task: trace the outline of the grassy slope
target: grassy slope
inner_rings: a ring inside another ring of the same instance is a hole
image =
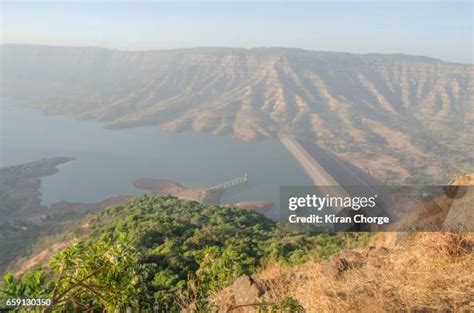
[[[327,272],[327,263],[310,261],[295,266],[283,267],[277,264],[271,264],[257,274],[259,285],[267,290],[262,300],[269,302],[277,301],[289,297],[295,298],[308,312],[401,312],[417,310],[421,312],[469,312],[474,310],[474,274],[471,267],[474,262],[474,235],[470,233],[461,234],[443,233],[420,233],[413,236],[402,245],[389,248],[366,248],[344,253],[333,258],[337,260],[343,258],[349,259],[358,257],[360,264],[352,269],[347,269],[335,277]],[[230,308],[233,304],[228,292],[230,288],[213,295],[214,302],[221,308]],[[237,309],[231,312],[244,312]],[[391,236],[394,234],[383,234],[383,236]]]

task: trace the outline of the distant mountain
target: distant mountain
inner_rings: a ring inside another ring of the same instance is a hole
[[[474,115],[472,96],[474,66],[450,63],[430,58],[397,54],[392,55],[321,52],[282,48],[235,49],[231,48],[204,48],[135,52],[90,48],[15,45],[2,45],[1,50],[1,96],[21,99],[28,105],[50,113],[72,115],[79,118],[93,118],[115,128],[155,124],[172,131],[201,131],[216,134],[231,134],[243,140],[255,140],[289,134],[316,142],[321,146],[386,180],[400,181],[443,180],[457,172],[472,170],[472,155]]]

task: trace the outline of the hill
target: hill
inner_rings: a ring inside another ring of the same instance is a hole
[[[345,312],[349,310],[382,312],[419,311],[469,311],[473,309],[474,279],[472,271],[474,240],[472,233],[449,232],[377,233],[369,237],[366,233],[325,234],[307,231],[292,231],[258,213],[229,206],[224,207],[204,205],[171,197],[145,196],[93,213],[42,246],[53,249],[31,256],[30,260],[17,275],[6,275],[2,294],[11,297],[40,297],[53,299],[47,310],[81,311],[85,309],[114,311],[128,308],[133,310],[177,312],[181,310],[204,312],[255,312],[262,310],[301,312]],[[455,177],[452,182],[471,182],[472,174]],[[47,254],[50,258],[49,264],[45,260]]]
[[[278,264],[271,264],[261,271],[249,277],[241,277],[229,287],[213,295],[211,302],[218,307],[220,312],[258,312],[259,305],[250,306],[247,304],[272,303],[290,298],[295,300],[307,312],[471,312],[474,308],[474,277],[472,272],[474,239],[472,233],[415,233],[398,245],[371,245],[367,248],[361,248],[342,252],[323,262],[311,261],[294,266],[284,267]],[[378,237],[390,238],[394,234],[382,233]]]
[[[26,104],[49,113],[70,115],[79,118],[95,119],[112,128],[158,125],[170,131],[197,131],[232,135],[243,140],[256,140],[290,134],[314,142],[365,169],[374,173],[382,180],[440,183],[457,173],[471,170],[474,116],[472,97],[473,66],[446,62],[430,58],[404,55],[355,54],[280,48],[235,49],[229,48],[205,48],[152,51],[123,51],[91,48],[14,45],[1,45],[2,76],[1,81],[2,96],[20,99]],[[458,162],[448,162],[454,157]]]
[[[474,310],[474,275],[471,268],[474,261],[474,236],[472,232],[384,232],[372,234],[368,247],[360,247],[339,252],[325,260],[312,260],[291,266],[282,266],[277,263],[267,264],[265,268],[250,276],[242,276],[230,286],[212,295],[211,302],[222,312],[258,312],[259,305],[248,304],[272,303],[287,299],[293,299],[306,312],[466,312]],[[472,186],[474,174],[465,174],[452,179],[449,185],[460,186]],[[435,229],[444,229],[460,216],[446,216],[437,220]],[[469,224],[472,220],[471,216],[463,216],[457,212]],[[424,210],[424,204],[421,203],[415,211]],[[471,211],[473,201],[465,210]],[[435,210],[431,208],[429,214],[434,214]]]
[[[207,298],[209,294],[227,286],[235,279],[244,274],[251,274],[271,260],[287,264],[296,264],[311,258],[323,258],[346,248],[363,245],[367,238],[364,234],[331,235],[304,233],[289,233],[273,221],[258,213],[233,207],[206,206],[195,202],[179,200],[172,197],[153,197],[145,196],[106,209],[67,229],[63,235],[63,241],[56,241],[58,251],[51,259],[48,266],[38,263],[18,279],[11,275],[6,275],[3,295],[12,297],[29,296],[52,298],[50,309],[66,310],[103,309],[111,310],[127,308],[149,310],[154,307],[160,312],[175,312],[192,305],[203,311],[213,310]]]

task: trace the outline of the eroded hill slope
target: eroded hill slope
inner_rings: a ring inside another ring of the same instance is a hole
[[[216,134],[231,134],[243,140],[253,140],[278,137],[283,134],[307,138],[332,151],[352,159],[363,169],[390,167],[392,172],[381,173],[393,181],[402,181],[415,174],[413,181],[438,179],[440,181],[459,172],[468,171],[472,160],[473,129],[474,117],[472,97],[473,66],[446,62],[430,58],[402,55],[356,54],[310,51],[280,48],[256,49],[206,48],[157,51],[131,52],[93,48],[3,45],[1,49],[2,77],[1,83],[3,96],[23,99],[26,104],[48,112],[98,120],[110,127],[127,127],[156,124],[173,131],[201,131]],[[457,163],[448,162],[449,157],[456,157]],[[441,178],[440,167],[448,176]]]

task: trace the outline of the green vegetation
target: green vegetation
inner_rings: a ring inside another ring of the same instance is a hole
[[[284,264],[300,263],[311,258],[323,258],[340,250],[364,243],[368,236],[364,234],[346,234],[334,235],[310,233],[290,233],[271,220],[255,212],[229,207],[208,206],[189,201],[184,201],[171,197],[153,197],[145,196],[117,206],[110,207],[95,215],[89,226],[92,232],[89,239],[77,242],[52,258],[50,272],[30,271],[18,280],[9,275],[5,276],[5,288],[2,292],[5,297],[42,297],[52,299],[52,304],[47,311],[66,312],[90,310],[125,311],[126,309],[165,312],[175,312],[191,304],[201,310],[212,311],[206,299],[208,295],[230,284],[236,278],[244,274],[251,274],[270,260],[277,260]]]

